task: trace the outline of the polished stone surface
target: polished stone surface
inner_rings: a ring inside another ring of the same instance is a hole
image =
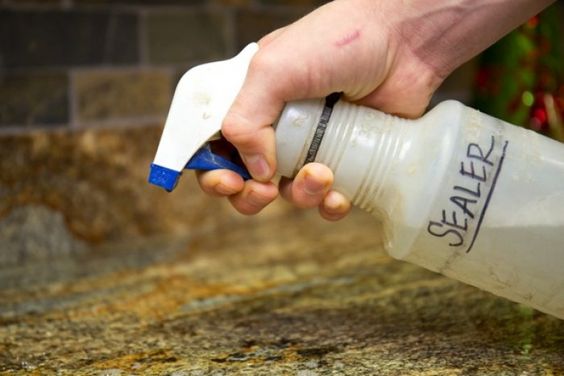
[[[403,262],[392,260],[381,249],[378,223],[362,212],[334,225],[319,220],[315,212],[274,211],[261,216],[242,220],[222,228],[193,231],[190,236],[124,240],[76,252],[57,253],[40,261],[33,259],[0,269],[0,374],[123,375],[449,375],[564,375],[564,322]]]

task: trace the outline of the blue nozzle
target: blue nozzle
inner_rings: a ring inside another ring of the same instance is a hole
[[[149,183],[159,186],[170,192],[174,189],[179,179],[181,172],[177,171],[155,164],[151,164],[149,177],[148,179]]]
[[[227,169],[235,172],[241,176],[244,180],[248,180],[252,177],[245,168],[234,163],[222,157],[211,152],[208,144],[206,146],[198,150],[185,166],[186,169],[198,170],[202,170],[206,171],[220,169]],[[155,164],[151,164],[149,177],[148,180],[150,183],[163,188],[170,193],[175,187],[181,174],[181,171],[177,171]]]

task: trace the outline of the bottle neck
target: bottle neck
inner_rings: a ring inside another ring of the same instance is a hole
[[[326,144],[320,149],[318,162],[328,165],[335,174],[335,188],[341,187],[345,188],[353,204],[366,211],[372,212],[386,204],[385,198],[389,197],[394,185],[391,179],[391,172],[394,166],[399,161],[403,142],[402,136],[405,129],[404,120],[364,107],[343,102],[336,105],[332,119],[328,128]]]
[[[325,164],[333,171],[335,179],[333,188],[342,193],[355,205],[368,212],[387,214],[396,202],[394,191],[395,183],[394,175],[401,160],[406,144],[404,136],[408,121],[371,109],[341,101],[335,103],[327,122],[327,111],[322,100],[288,103],[276,126],[279,172],[285,176],[292,177],[303,165],[311,151],[312,142],[318,144],[314,161]],[[319,126],[326,120],[326,126],[319,143]]]

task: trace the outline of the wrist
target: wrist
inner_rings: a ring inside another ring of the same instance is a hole
[[[399,54],[410,55],[418,60],[435,74],[441,80],[445,78],[456,68],[481,52],[506,34],[549,5],[553,0],[413,0],[409,2],[393,2],[397,16],[393,28],[399,39]]]

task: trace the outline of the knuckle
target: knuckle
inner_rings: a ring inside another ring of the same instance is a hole
[[[242,202],[232,202],[232,206],[240,213],[244,215],[252,215],[256,214],[261,211],[262,207],[258,207]]]
[[[320,205],[322,197],[309,197],[305,194],[295,194],[294,197],[293,204],[297,207],[303,209],[308,209],[313,208],[319,205]]]
[[[256,137],[256,129],[246,122],[244,118],[235,113],[231,112],[226,115],[223,123],[221,132],[224,137],[230,142],[237,146],[246,146],[253,143]]]
[[[202,174],[197,176],[197,181],[199,185],[201,190],[205,193],[209,195],[213,195],[214,194],[213,187],[209,182],[205,175]]]
[[[259,50],[253,57],[250,62],[249,67],[249,75],[257,75],[261,76],[266,74],[270,74],[277,69],[279,65],[275,54],[266,52],[263,50]]]
[[[252,123],[242,116],[241,116],[234,111],[226,116],[221,131],[222,135],[231,143],[238,148],[242,147],[247,149],[252,148],[256,148],[265,142],[265,136],[264,127]]]
[[[229,196],[228,199],[235,210],[241,214],[246,215],[252,215],[256,214],[262,210],[263,206],[254,204],[250,202],[243,195],[239,194],[234,196]]]
[[[223,121],[221,132],[222,132],[223,136],[232,142],[241,138],[241,135],[245,133],[243,128],[240,124],[240,117],[235,114],[231,111],[226,116]]]
[[[255,209],[245,206],[234,206],[237,211],[241,214],[248,216],[256,214],[259,211]]]

